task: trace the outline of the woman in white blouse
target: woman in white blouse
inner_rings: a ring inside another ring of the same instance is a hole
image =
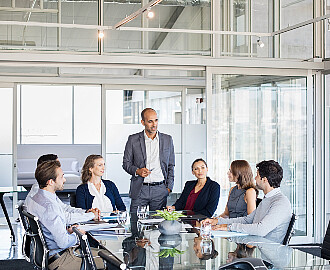
[[[82,184],[77,188],[76,193],[76,198],[77,206],[84,209],[97,208],[102,212],[110,212],[118,210],[122,211],[126,211],[126,208],[121,198],[117,188],[115,184],[111,181],[102,179],[104,173],[105,167],[105,163],[103,157],[100,155],[89,155],[86,159],[82,169]]]

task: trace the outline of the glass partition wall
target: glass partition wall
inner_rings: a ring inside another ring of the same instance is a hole
[[[13,176],[14,168],[13,164],[14,148],[13,140],[14,136],[14,86],[4,86],[0,85],[0,118],[1,122],[0,143],[0,169],[1,173],[0,188],[16,187],[16,182]],[[8,193],[4,195],[4,201],[8,208],[8,212],[9,216],[13,216],[13,197],[12,193]],[[0,218],[4,217],[2,210],[0,213]],[[18,197],[14,194],[14,200]]]
[[[291,202],[293,211],[298,217],[295,226],[296,231],[295,236],[311,236],[312,231],[308,220],[308,215],[312,210],[309,204],[312,200],[311,189],[313,181],[310,176],[311,168],[310,160],[311,149],[308,148],[310,135],[308,131],[311,124],[307,112],[312,103],[307,103],[307,76],[274,76],[266,75],[218,74],[214,73],[212,77],[212,104],[209,110],[212,115],[212,123],[211,132],[208,136],[209,162],[212,166],[213,176],[220,184],[222,188],[220,203],[218,209],[219,213],[224,210],[230,186],[227,176],[227,172],[232,161],[238,159],[246,159],[250,164],[255,176],[256,172],[256,164],[261,161],[273,159],[279,162],[283,168],[284,174],[281,189]]]
[[[122,168],[123,153],[128,136],[135,133],[143,131],[144,127],[142,126],[140,113],[144,108],[149,107],[154,108],[158,114],[159,122],[158,131],[171,135],[174,143],[175,159],[175,179],[173,192],[178,193],[182,191],[185,181],[192,179],[190,166],[192,161],[201,157],[206,158],[206,121],[205,116],[206,106],[204,89],[188,89],[180,87],[157,87],[145,86],[141,88],[133,87],[123,88],[118,86],[118,91],[113,87],[106,87],[106,139],[107,177],[115,182],[120,192],[127,194],[129,190],[130,176]],[[185,155],[181,156],[184,151]]]
[[[283,34],[280,37],[272,33],[281,29],[313,19],[313,9],[316,1],[310,0],[299,1],[279,0],[268,1],[260,0],[220,0],[216,1],[206,0],[201,1],[191,0],[180,1],[176,0],[164,0],[152,8],[154,18],[148,18],[146,11],[117,29],[115,25],[150,2],[142,0],[102,0],[76,1],[56,0],[50,1],[42,0],[38,1],[16,0],[14,1],[0,1],[0,19],[7,22],[0,25],[0,43],[1,49],[69,51],[73,52],[86,52],[98,54],[109,53],[134,53],[209,56],[213,55],[237,57],[259,57],[308,59],[313,58],[313,25],[310,24]],[[98,39],[98,31],[103,31],[104,37]],[[212,40],[218,40],[218,45],[212,46]],[[220,33],[211,31],[229,31]]]

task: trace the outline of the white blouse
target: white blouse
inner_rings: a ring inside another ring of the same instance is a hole
[[[112,212],[113,210],[112,204],[109,198],[105,195],[106,191],[106,188],[102,180],[101,183],[100,191],[97,190],[95,186],[91,182],[87,182],[88,186],[89,193],[94,197],[92,204],[92,208],[97,208],[102,212]]]

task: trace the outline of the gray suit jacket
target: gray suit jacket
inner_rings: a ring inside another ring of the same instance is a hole
[[[123,162],[123,168],[128,174],[132,175],[129,194],[132,199],[136,199],[140,192],[144,179],[143,177],[137,176],[135,175],[137,168],[146,168],[146,161],[147,157],[145,144],[144,131],[131,135],[130,135],[126,144],[124,153]],[[174,183],[174,174],[175,158],[173,141],[170,135],[165,134],[158,132],[159,140],[159,146],[160,164],[164,177],[166,187],[172,190]]]

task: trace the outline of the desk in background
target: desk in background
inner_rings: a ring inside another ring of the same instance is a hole
[[[24,187],[19,186],[16,190],[12,187],[0,187],[0,203],[4,214],[8,225],[10,229],[11,233],[12,242],[15,243],[16,241],[15,234],[9,217],[5,203],[3,198],[6,193],[22,192],[26,191]]]

